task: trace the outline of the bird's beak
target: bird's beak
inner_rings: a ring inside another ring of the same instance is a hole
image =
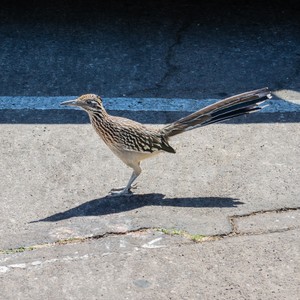
[[[61,103],[60,105],[69,106],[79,106],[79,104],[76,98],[75,100],[71,100],[67,101]]]

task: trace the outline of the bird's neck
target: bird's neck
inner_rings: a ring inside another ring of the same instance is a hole
[[[90,112],[89,113],[90,120],[92,124],[95,128],[96,129],[100,130],[104,128],[103,127],[105,128],[109,118],[109,116],[105,109],[103,107],[100,111],[100,109],[96,111]]]
[[[89,114],[91,120],[95,119],[95,118],[99,120],[106,120],[104,119],[108,118],[108,114],[103,106],[100,106],[102,107],[96,110],[90,111],[88,111],[88,115]]]
[[[89,114],[90,120],[94,128],[97,133],[110,148],[113,142],[113,137],[114,127],[112,126],[111,117],[104,109],[103,110],[98,112],[94,112],[91,114]]]

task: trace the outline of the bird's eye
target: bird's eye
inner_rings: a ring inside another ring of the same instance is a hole
[[[88,100],[87,103],[88,105],[95,106],[97,105],[97,102],[94,100]]]

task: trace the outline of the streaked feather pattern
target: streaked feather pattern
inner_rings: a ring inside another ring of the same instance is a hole
[[[262,107],[258,106],[266,100],[271,98],[271,94],[268,88],[260,89],[244,93],[230,97],[208,106],[187,116],[182,118],[177,121],[166,126],[161,131],[168,137],[170,137],[181,133],[187,131],[200,127],[214,123],[219,122],[238,116],[246,114],[260,110]]]

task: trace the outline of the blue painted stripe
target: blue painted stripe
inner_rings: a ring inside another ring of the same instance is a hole
[[[104,105],[107,110],[124,111],[181,111],[192,112],[216,102],[221,99],[206,99],[202,100],[190,99],[181,99],[173,98],[169,99],[163,98],[103,98]],[[6,109],[15,110],[29,109],[38,110],[47,110],[52,109],[56,110],[75,109],[72,107],[60,106],[60,103],[64,101],[77,98],[72,96],[56,97],[18,97],[2,96],[0,99],[0,110]],[[269,100],[264,103],[268,105],[261,112],[265,113],[284,112],[300,112],[300,100],[293,100],[292,102],[284,100]]]

